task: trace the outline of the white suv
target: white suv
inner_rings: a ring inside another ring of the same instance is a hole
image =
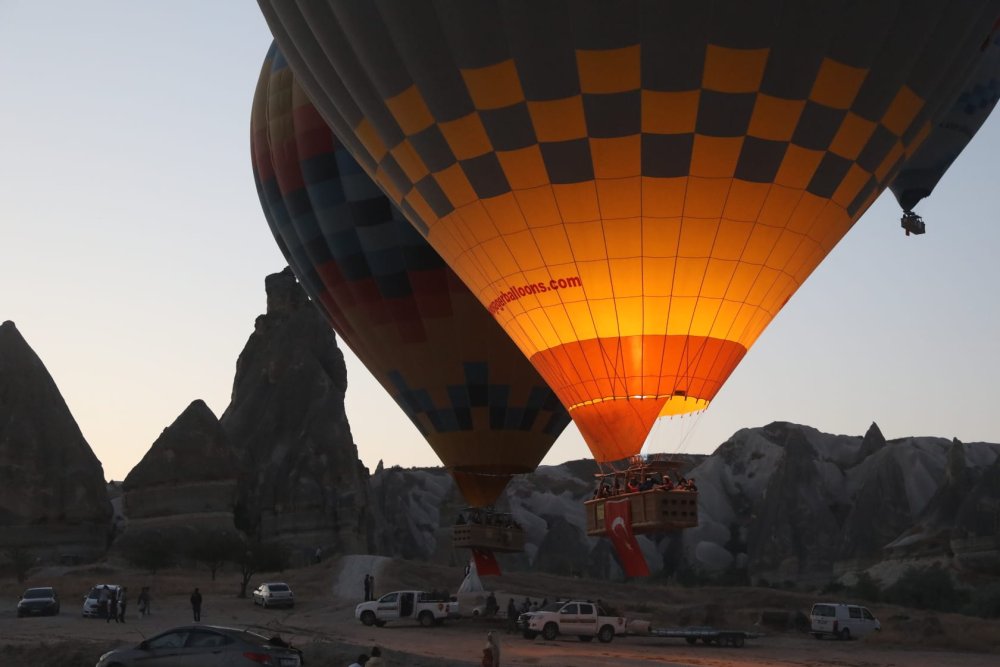
[[[254,604],[258,604],[265,608],[276,606],[281,606],[294,607],[294,596],[290,588],[286,583],[273,582],[261,584],[257,589],[253,591],[253,600]]]
[[[825,636],[831,636],[839,639],[846,640],[853,638],[861,638],[873,632],[881,629],[880,623],[868,609],[861,606],[838,603],[818,603],[813,606],[810,617],[811,633],[817,640]]]

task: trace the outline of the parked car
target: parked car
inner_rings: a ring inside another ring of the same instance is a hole
[[[174,628],[143,641],[133,648],[116,649],[102,655],[96,667],[126,667],[151,665],[196,665],[200,667],[229,667],[233,665],[268,665],[274,667],[299,667],[303,664],[301,651],[292,647],[278,637],[269,638],[250,631],[218,626],[202,625],[191,625]]]
[[[109,589],[109,594],[114,591],[117,596],[121,589],[120,585],[108,584],[98,584],[92,588],[83,600],[82,616],[87,617],[102,617],[99,602],[100,595],[103,588]]]
[[[294,595],[287,583],[273,582],[261,584],[252,594],[253,603],[258,604],[265,608],[276,606],[281,606],[294,607]]]
[[[845,641],[854,638],[861,638],[873,632],[881,629],[879,620],[865,607],[840,603],[818,603],[813,606],[810,617],[811,634],[818,639],[828,635]]]
[[[17,616],[20,617],[32,615],[59,615],[60,607],[59,599],[55,590],[51,587],[28,588],[22,595],[17,604]]]

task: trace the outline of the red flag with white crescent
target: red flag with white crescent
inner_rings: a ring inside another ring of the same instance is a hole
[[[631,505],[628,499],[613,501],[606,501],[604,507],[605,529],[615,548],[626,575],[630,577],[645,576],[649,575],[648,565],[642,553],[631,527]]]
[[[499,564],[492,550],[485,548],[472,548],[472,555],[475,563],[477,574],[481,576],[500,576],[501,572]]]

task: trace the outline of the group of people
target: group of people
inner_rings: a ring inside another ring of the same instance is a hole
[[[125,619],[127,607],[127,587],[124,586],[113,588],[105,584],[98,593],[98,602],[99,616],[105,618],[108,624],[112,619],[117,623],[125,623]],[[137,600],[138,610],[141,617],[151,615],[151,595],[149,586],[143,586]]]
[[[659,475],[653,472],[642,481],[638,477],[632,476],[623,487],[616,476],[613,486],[606,481],[602,480],[595,489],[592,497],[593,499],[613,497],[624,494],[642,492],[651,490],[680,491],[698,491],[694,478],[689,479],[679,474],[676,482],[667,474]]]
[[[107,623],[114,619],[116,623],[125,623],[125,616],[127,604],[127,588],[123,586],[116,588],[112,588],[105,584],[98,594],[98,603],[99,615],[105,618]]]
[[[380,647],[374,646],[369,654],[362,654],[348,667],[381,667],[385,664],[382,659]]]

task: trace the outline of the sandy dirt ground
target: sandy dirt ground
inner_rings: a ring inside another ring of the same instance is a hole
[[[864,641],[818,641],[799,631],[755,626],[762,609],[808,609],[812,595],[759,592],[755,589],[683,589],[648,585],[621,585],[533,574],[511,575],[492,581],[496,587],[527,595],[601,598],[620,607],[629,617],[644,617],[655,625],[668,625],[673,618],[701,624],[703,612],[728,627],[767,633],[740,649],[686,644],[681,640],[621,636],[609,644],[566,639],[530,641],[504,632],[504,620],[463,619],[427,629],[408,623],[390,624],[383,628],[365,627],[354,619],[353,609],[360,596],[362,578],[367,571],[375,574],[378,594],[401,588],[456,588],[462,577],[461,569],[362,557],[348,557],[293,571],[256,577],[252,586],[264,581],[288,581],[298,597],[292,610],[262,609],[236,597],[238,576],[224,571],[213,583],[206,572],[176,571],[150,575],[126,569],[102,568],[38,571],[26,585],[54,585],[61,594],[62,613],[56,617],[17,619],[14,610],[20,587],[10,582],[0,585],[0,664],[65,667],[94,664],[103,651],[138,641],[192,620],[188,596],[196,584],[204,595],[202,622],[278,634],[304,650],[309,665],[344,667],[376,644],[384,649],[391,665],[427,666],[478,665],[487,629],[499,630],[503,665],[548,665],[564,667],[667,665],[718,667],[796,666],[801,667],[994,667],[1000,663],[1000,623],[957,617],[927,616],[905,610],[874,608],[887,631]],[[92,583],[124,583],[132,592],[125,625],[80,617],[82,598]],[[143,584],[153,587],[153,615],[141,619],[135,612],[134,597]]]

